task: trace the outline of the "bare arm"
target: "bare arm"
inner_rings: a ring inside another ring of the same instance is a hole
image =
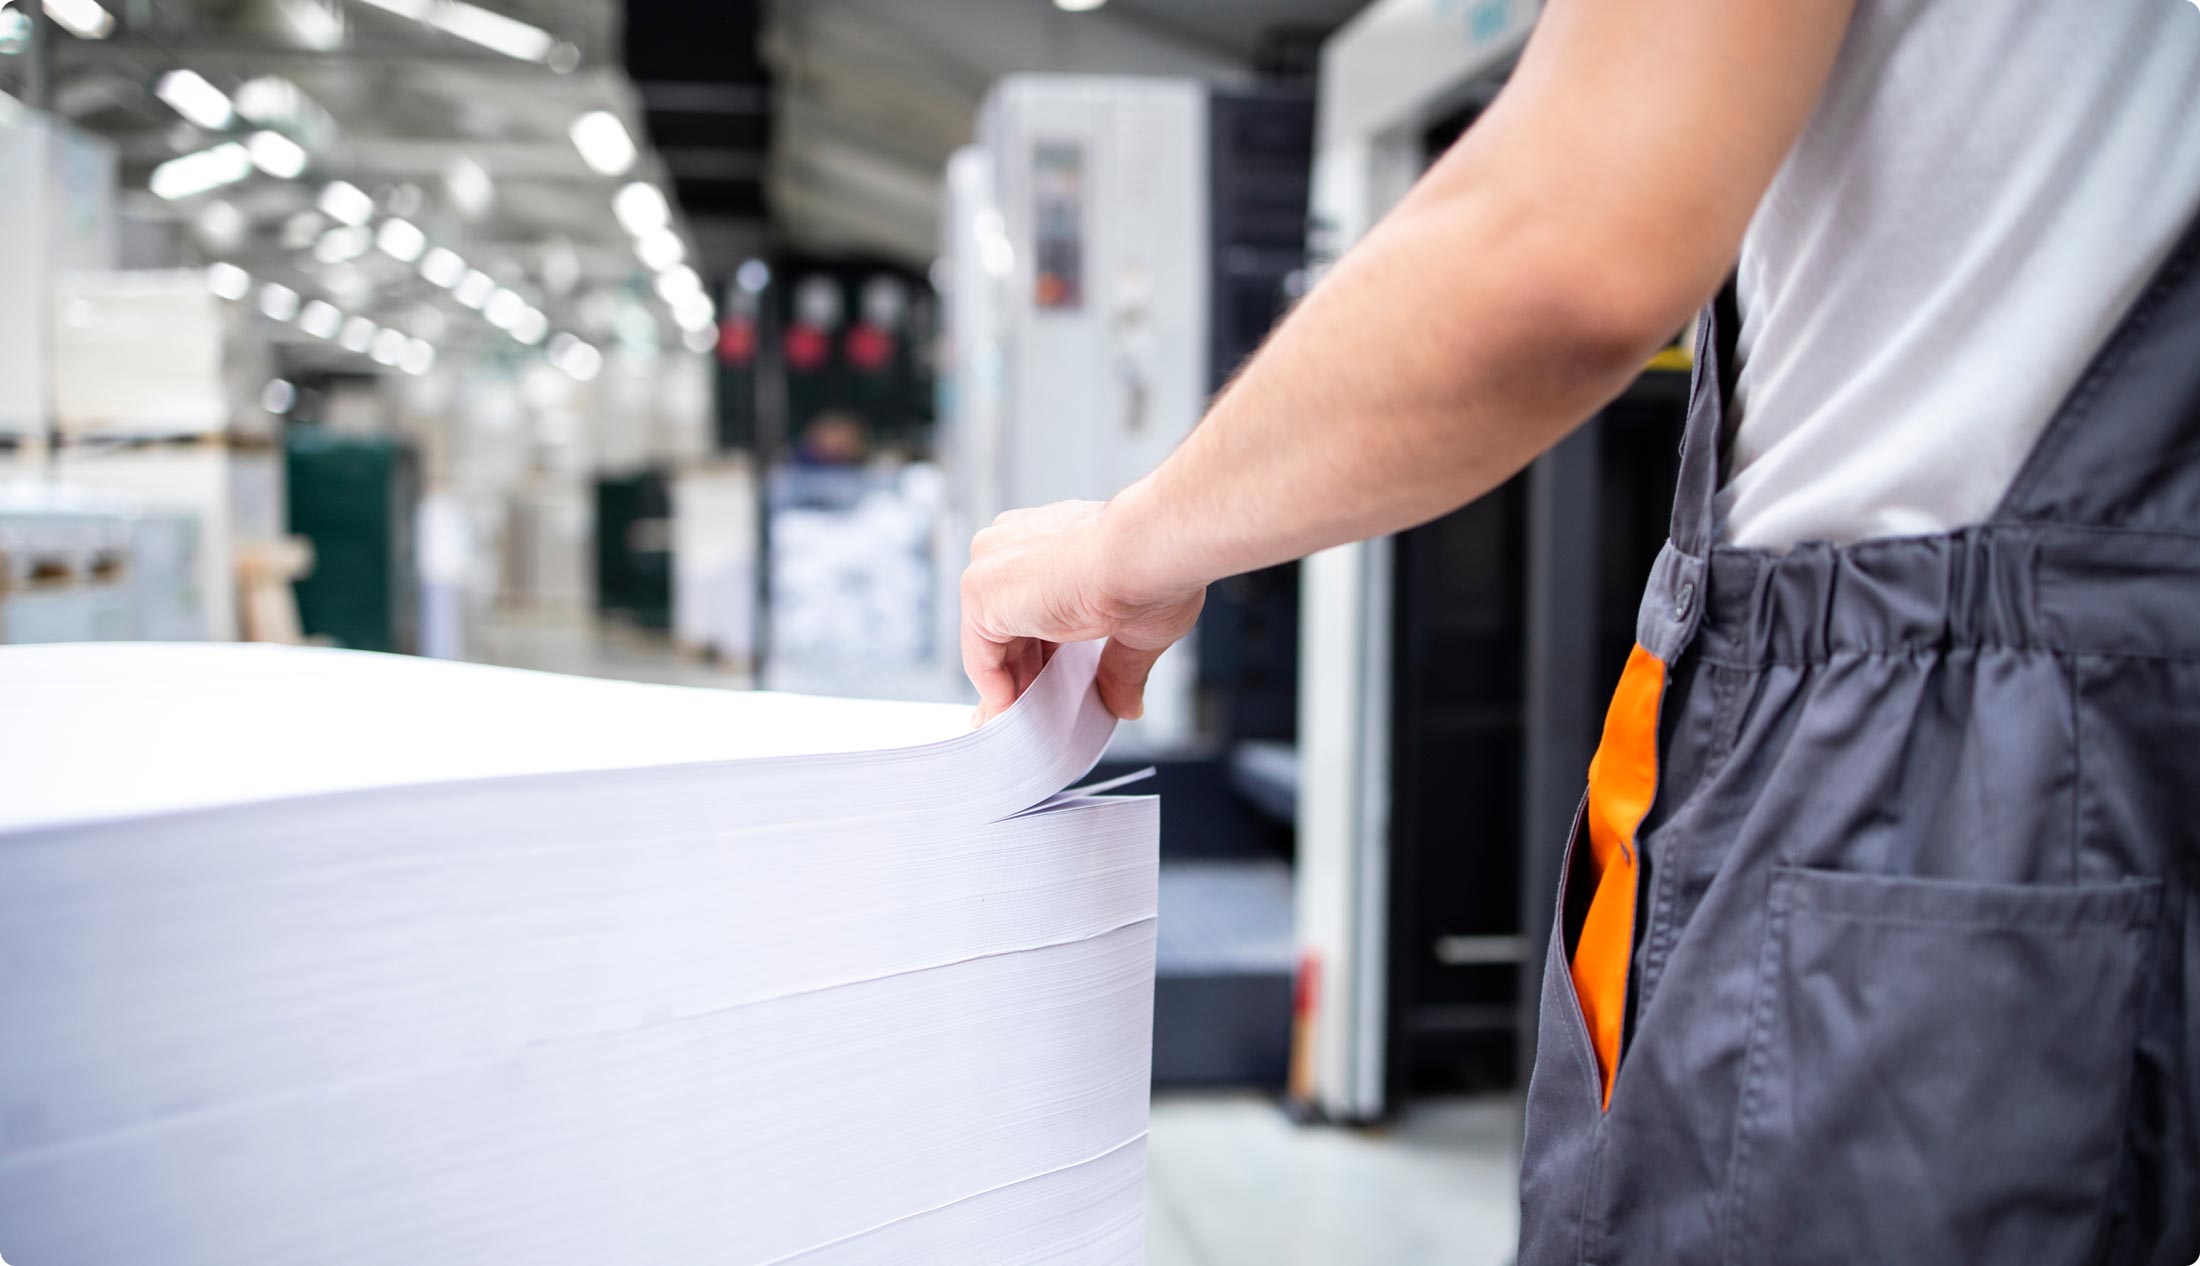
[[[1209,581],[1428,520],[1490,491],[1615,396],[1726,275],[1757,202],[1814,107],[1845,31],[1853,0],[1670,0],[1551,0],[1511,81],[1487,113],[1291,314],[1173,456],[1107,504],[1071,503],[1012,513],[978,537],[964,582],[963,658],[988,714],[1007,706],[1035,672],[1043,643],[1106,636],[1102,694],[1120,715],[1136,715],[1151,662],[1190,627]]]

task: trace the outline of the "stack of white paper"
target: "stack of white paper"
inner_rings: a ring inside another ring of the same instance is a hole
[[[1158,812],[1151,798],[1057,794],[1091,767],[1113,728],[1091,686],[1097,646],[1065,646],[1016,709],[976,732],[961,709],[628,685],[346,652],[231,646],[22,647],[0,651],[0,1256],[20,1266],[355,1263],[1118,1263],[1141,1258]]]

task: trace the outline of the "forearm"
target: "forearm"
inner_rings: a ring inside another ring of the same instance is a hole
[[[1563,229],[1527,212],[1513,196],[1437,190],[1388,219],[1301,304],[1172,458],[1108,506],[1110,544],[1127,569],[1163,590],[1193,586],[1353,540],[1393,532],[1441,515],[1496,487],[1624,388],[1665,332],[1634,313],[1602,310],[1594,277],[1578,277],[1581,243],[1554,241]]]

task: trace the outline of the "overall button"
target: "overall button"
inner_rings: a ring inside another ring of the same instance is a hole
[[[1675,592],[1673,603],[1673,615],[1676,620],[1686,620],[1693,608],[1696,591],[1694,582],[1683,580]]]

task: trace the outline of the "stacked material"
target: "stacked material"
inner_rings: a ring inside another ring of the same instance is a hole
[[[1016,709],[976,732],[960,708],[647,687],[350,652],[208,645],[0,649],[0,770],[0,1257],[41,1266],[436,1262],[1109,1263],[1139,1260],[1154,947],[1157,811],[1152,799],[1061,792],[1093,764],[1113,728],[1091,686],[1097,646],[1065,646]]]

